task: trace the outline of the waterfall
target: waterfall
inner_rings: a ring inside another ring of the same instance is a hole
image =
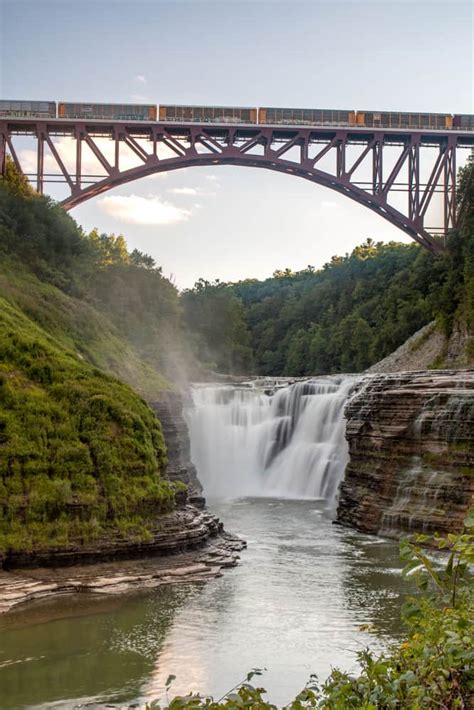
[[[345,435],[344,406],[355,378],[340,376],[301,381],[287,386],[277,382],[270,387],[268,381],[259,380],[241,385],[196,385],[191,388],[192,404],[184,411],[190,434],[192,459],[204,488],[205,496],[217,498],[232,498],[250,496],[301,498],[321,498],[333,502],[348,459],[348,451]]]

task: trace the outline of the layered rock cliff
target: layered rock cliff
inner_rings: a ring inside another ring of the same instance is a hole
[[[168,391],[163,393],[159,401],[149,402],[150,405],[160,420],[167,447],[168,462],[166,468],[165,477],[172,481],[180,481],[188,485],[188,497],[191,503],[201,508],[206,504],[202,495],[202,486],[198,478],[196,468],[191,460],[189,432],[183,414],[184,399],[185,395],[176,391]]]
[[[89,544],[71,544],[51,549],[22,552],[9,552],[2,566],[6,569],[36,567],[60,567],[81,564],[89,564],[121,559],[130,559],[143,557],[168,555],[198,548],[206,544],[210,538],[222,533],[222,525],[218,519],[206,511],[200,511],[194,506],[185,504],[176,510],[156,517],[156,521],[146,538],[131,539],[111,530],[99,540]]]
[[[363,379],[346,407],[347,431],[350,459],[340,491],[337,517],[340,523],[352,526],[362,531],[396,537],[407,532],[449,532],[459,530],[474,493],[474,370],[459,371],[427,371],[368,376]]]

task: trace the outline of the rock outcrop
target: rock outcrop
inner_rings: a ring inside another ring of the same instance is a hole
[[[238,539],[224,533],[222,524],[217,517],[205,510],[200,510],[194,505],[186,505],[172,512],[157,516],[155,526],[150,528],[149,533],[145,539],[135,539],[121,535],[119,531],[101,537],[99,541],[83,545],[73,544],[59,548],[49,548],[43,552],[39,549],[32,552],[9,552],[3,562],[3,569],[43,567],[62,567],[80,564],[94,564],[115,560],[123,560],[154,556],[159,557],[195,549],[202,547],[212,538],[225,537],[243,545]]]
[[[184,395],[176,391],[163,392],[161,400],[148,403],[160,419],[167,447],[168,459],[165,475],[170,481],[183,481],[188,487],[188,498],[190,502],[198,507],[204,507],[205,501],[202,495],[202,486],[197,475],[196,468],[191,460],[189,435],[187,426],[183,415]]]
[[[340,523],[352,526],[364,532],[396,537],[407,532],[453,532],[462,528],[462,522],[474,494],[474,370],[459,371],[427,371],[368,376],[361,380],[346,408],[347,426],[346,435],[349,445],[350,460],[340,491],[337,518]]]
[[[54,596],[73,593],[118,594],[134,591],[141,591],[169,584],[195,582],[204,582],[213,577],[221,576],[221,569],[235,566],[239,559],[238,552],[245,546],[242,541],[222,532],[218,537],[204,538],[204,547],[198,551],[188,551],[164,557],[146,557],[139,560],[129,560],[117,562],[102,562],[98,564],[76,565],[72,567],[23,569],[8,571],[0,571],[0,615],[25,602],[41,600]]]

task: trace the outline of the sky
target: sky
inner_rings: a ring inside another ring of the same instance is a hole
[[[69,101],[172,103],[198,105],[271,106],[474,113],[473,3],[455,0],[340,1],[298,0],[57,0],[0,0],[0,98]],[[319,267],[335,254],[344,254],[366,239],[410,241],[404,233],[364,207],[328,189],[288,175],[242,167],[218,166],[211,168],[195,167],[158,175],[118,187],[73,209],[71,213],[84,228],[125,234],[129,246],[151,254],[180,288],[191,287],[198,278],[229,280],[268,277],[275,269]],[[21,154],[28,161],[28,147]]]

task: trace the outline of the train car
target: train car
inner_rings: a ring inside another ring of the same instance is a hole
[[[257,124],[257,108],[249,107],[218,107],[196,106],[172,105],[160,105],[159,110],[159,117],[161,122],[208,123],[232,123],[253,124]]]
[[[6,100],[0,100],[0,117],[39,118],[49,119],[56,117],[56,103],[49,101],[28,101]]]
[[[120,121],[118,120],[135,121],[156,121],[157,115],[157,105],[126,104],[75,103],[59,102],[58,107],[58,118],[72,119],[99,120]]]
[[[343,110],[315,109],[289,108],[279,108],[261,107],[259,110],[259,124],[296,126],[297,125],[320,126],[352,126],[356,124],[356,111]]]
[[[357,125],[372,128],[421,129],[444,130],[452,128],[452,115],[446,114],[395,112],[357,111]]]
[[[474,115],[469,115],[465,114],[463,115],[454,115],[453,120],[453,127],[457,129],[465,130],[474,131]]]

